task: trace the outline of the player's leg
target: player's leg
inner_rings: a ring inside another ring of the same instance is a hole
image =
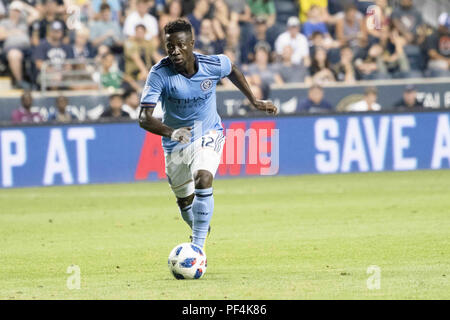
[[[200,169],[194,172],[195,196],[192,204],[193,216],[193,243],[203,247],[207,236],[214,208],[214,201],[212,184],[213,180],[213,175],[210,171]]]
[[[177,196],[177,203],[179,207],[181,215],[183,219],[191,228],[192,230],[193,218],[192,203],[194,198],[194,194],[192,192],[192,194],[188,196],[183,198],[178,198]]]
[[[183,160],[183,154],[175,151],[175,152],[166,155],[165,157],[166,173],[168,180],[170,186],[177,199],[177,203],[180,210],[181,216],[191,229],[192,228],[193,220],[192,204],[194,196],[194,188],[195,190],[192,174],[189,167],[189,163]]]
[[[191,167],[193,174],[195,190],[194,191],[195,196],[192,204],[193,216],[193,243],[203,247],[207,236],[214,208],[213,187],[212,189],[213,180],[221,159],[222,149],[224,142],[224,137],[221,132],[214,131],[199,139],[194,144],[193,162]]]

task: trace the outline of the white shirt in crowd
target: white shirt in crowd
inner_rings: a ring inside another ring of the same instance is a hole
[[[139,118],[140,108],[141,107],[134,109],[130,106],[126,104],[123,104],[122,109],[124,111],[129,114],[130,118],[136,120]],[[163,115],[162,108],[161,100],[160,102],[159,100],[153,112],[152,116],[159,119],[162,119]]]
[[[381,110],[381,106],[377,103],[373,103],[370,108],[368,104],[365,99],[360,101],[352,104],[348,107],[348,111],[358,112],[373,111],[379,111]]]
[[[292,64],[300,64],[305,56],[309,56],[309,46],[307,38],[302,34],[298,32],[294,39],[288,30],[278,36],[275,42],[275,50],[278,55],[282,55],[284,47],[288,46],[288,45],[292,47],[293,51],[292,58]]]
[[[123,28],[124,34],[128,37],[135,35],[135,27],[141,24],[146,27],[146,40],[150,40],[154,37],[158,35],[158,23],[155,17],[147,13],[142,18],[136,10],[130,14],[126,19],[124,25],[124,30]]]
[[[140,110],[140,107],[138,107],[135,109],[128,105],[129,104],[125,104],[122,106],[122,110],[129,114],[130,118],[136,120],[138,119]]]

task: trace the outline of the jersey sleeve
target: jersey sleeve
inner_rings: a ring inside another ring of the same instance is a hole
[[[221,69],[221,73],[220,78],[222,78],[226,77],[230,74],[232,69],[232,65],[231,60],[225,55],[222,54],[218,55],[219,59],[220,59]]]
[[[147,78],[145,86],[142,93],[140,104],[142,108],[154,108],[163,92],[164,87],[164,83],[161,76],[153,70],[151,70]]]

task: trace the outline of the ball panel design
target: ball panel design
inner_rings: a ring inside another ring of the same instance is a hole
[[[205,274],[207,265],[206,256],[202,249],[194,244],[190,243],[183,243],[173,248],[169,256],[168,263],[169,270],[176,279],[199,279]]]

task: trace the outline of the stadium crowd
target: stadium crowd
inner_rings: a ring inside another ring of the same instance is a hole
[[[311,86],[309,98],[299,104],[298,109],[307,112],[315,108],[332,109],[330,105],[321,102],[321,86],[335,82],[351,83],[361,80],[450,76],[450,18],[448,12],[440,14],[436,28],[427,24],[412,0],[278,0],[294,8],[291,12],[278,14],[274,0],[90,0],[83,0],[0,0],[0,36],[1,48],[0,59],[5,73],[10,74],[14,88],[29,90],[39,89],[44,75],[51,84],[50,89],[80,89],[99,88],[91,83],[79,82],[87,75],[75,72],[85,68],[89,79],[105,88],[122,89],[124,94],[113,94],[110,98],[110,109],[101,116],[108,117],[135,117],[140,93],[150,68],[165,55],[162,30],[166,23],[182,17],[190,21],[194,29],[197,51],[206,54],[225,54],[243,70],[255,93],[263,98],[267,97],[271,86],[289,83],[305,83]],[[68,100],[60,96],[57,103],[57,113],[48,119],[69,121],[72,117],[63,109]],[[366,102],[353,107],[355,111],[379,110],[379,106]],[[364,97],[376,95],[376,91],[369,87]],[[232,83],[225,79],[220,83],[225,87],[231,87]],[[87,69],[87,61],[93,61],[95,69]],[[12,119],[20,123],[20,114],[16,113]],[[27,114],[26,119],[40,119]],[[58,87],[57,83],[64,83],[64,88]],[[24,95],[27,102],[28,90]]]

